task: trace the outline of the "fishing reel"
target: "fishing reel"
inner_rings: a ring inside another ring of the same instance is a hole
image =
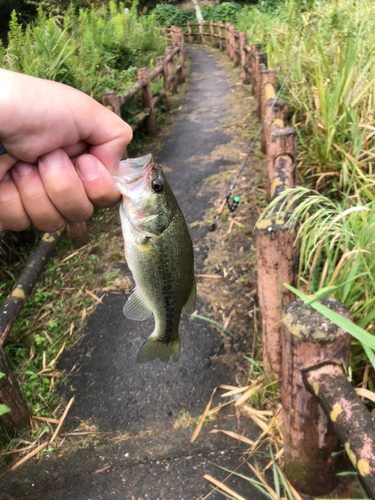
[[[216,223],[218,219],[222,213],[226,203],[228,207],[228,208],[231,213],[235,211],[240,201],[240,197],[236,196],[233,199],[232,203],[229,202],[229,194],[224,200],[222,204],[219,209],[214,222],[209,228],[210,233],[216,229]]]
[[[230,212],[234,212],[238,205],[240,201],[240,197],[236,196],[233,199],[233,201],[230,205],[229,200],[228,198],[227,202],[228,208]]]

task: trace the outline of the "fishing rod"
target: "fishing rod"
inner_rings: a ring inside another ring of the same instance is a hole
[[[216,228],[216,224],[223,211],[224,211],[225,205],[228,205],[229,211],[232,212],[236,209],[241,199],[237,196],[233,198],[233,202],[231,204],[229,201],[231,194],[246,163],[252,151],[254,146],[259,138],[262,131],[280,95],[284,89],[286,84],[303,48],[307,41],[316,23],[320,16],[318,15],[312,24],[295,57],[290,68],[281,85],[279,90],[268,111],[258,131],[242,164],[226,195],[219,208],[213,223],[209,228],[209,231],[214,231]]]

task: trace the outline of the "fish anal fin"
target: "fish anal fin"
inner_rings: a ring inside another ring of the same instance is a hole
[[[180,342],[179,338],[175,339],[168,343],[163,342],[160,338],[155,336],[151,335],[146,341],[143,345],[138,354],[137,359],[137,363],[143,363],[150,362],[156,359],[160,359],[162,361],[167,363],[171,357],[173,361],[178,361],[179,357],[180,347]]]
[[[123,309],[123,313],[127,318],[135,320],[142,321],[148,319],[152,315],[152,311],[145,302],[136,287],[133,292],[130,296],[125,304]]]
[[[192,315],[195,310],[196,287],[195,279],[194,279],[192,287],[187,301],[183,308],[183,311],[187,314]]]

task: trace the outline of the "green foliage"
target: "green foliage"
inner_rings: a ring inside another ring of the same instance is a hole
[[[182,10],[173,5],[160,4],[151,12],[155,16],[155,20],[158,26],[166,25],[168,27],[174,24],[185,24],[189,21],[196,24],[197,20],[195,10],[192,8]],[[240,4],[236,2],[224,2],[213,8],[205,4],[202,5],[201,10],[203,18],[206,22],[212,20],[216,22],[221,21],[235,23],[237,22],[237,18],[242,8]]]
[[[287,100],[289,107],[289,119],[296,128],[298,136],[298,162],[299,176],[309,188],[295,188],[274,201],[268,209],[276,209],[278,202],[296,203],[294,223],[300,223],[298,234],[301,240],[300,276],[299,287],[308,293],[318,293],[328,287],[334,287],[334,296],[349,308],[356,322],[371,334],[375,334],[374,322],[375,290],[373,255],[375,251],[375,196],[373,188],[375,181],[373,162],[375,143],[373,102],[375,95],[374,49],[375,5],[369,0],[358,2],[354,0],[322,2],[313,2],[298,0],[287,0],[272,10],[268,1],[254,8],[244,7],[239,18],[239,29],[246,29],[249,39],[259,41],[268,55],[269,67],[277,67],[279,83],[283,80],[300,48],[301,53],[288,81],[283,98]],[[363,352],[358,345],[353,352],[352,360],[359,368],[363,363]],[[309,40],[305,40],[312,22],[318,18]]]
[[[206,22],[212,20],[215,22],[222,21],[225,23],[229,22],[236,25],[238,16],[242,8],[240,4],[236,2],[223,2],[214,8],[207,5],[203,4],[202,11],[202,15]]]
[[[154,16],[156,24],[159,26],[167,25],[165,26],[169,27],[174,24],[185,24],[189,21],[193,23],[197,22],[195,11],[193,8],[185,9],[178,9],[175,5],[162,4],[158,4],[152,12]]]
[[[5,414],[11,411],[6,405],[0,404],[0,416]],[[5,375],[4,373],[0,372],[0,379],[4,377]]]
[[[81,9],[77,12],[76,6],[70,5],[63,16],[49,16],[42,8],[38,8],[38,15],[34,22],[23,29],[15,10],[12,14],[9,28],[9,43],[8,48],[0,52],[0,65],[6,68],[39,77],[66,83],[101,101],[101,93],[115,89],[120,95],[128,90],[137,80],[136,71],[137,67],[149,66],[155,57],[164,53],[165,43],[161,30],[155,26],[155,19],[153,15],[140,17],[137,13],[137,2],[133,2],[130,9],[125,9],[124,4],[110,1],[108,7]]]

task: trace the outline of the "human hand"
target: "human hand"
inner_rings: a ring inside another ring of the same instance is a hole
[[[121,196],[113,181],[111,173],[116,173],[121,155],[132,137],[131,128],[119,117],[82,92],[62,84],[0,69],[0,141],[8,153],[0,156],[0,228],[21,231],[33,224],[40,230],[52,232],[62,228],[66,220],[77,222],[85,221],[93,213],[93,205],[104,207],[113,206]]]

